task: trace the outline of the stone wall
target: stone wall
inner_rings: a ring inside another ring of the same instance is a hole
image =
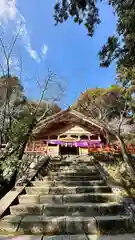
[[[11,167],[11,166],[5,168],[4,173],[3,171],[2,179],[0,183],[0,199],[9,191],[16,185],[22,185],[27,183],[31,181],[38,173],[42,167],[43,167],[45,170],[47,166],[50,158],[47,156],[43,156],[39,154],[35,153],[27,153],[25,154],[24,154],[20,167],[19,172],[17,172],[15,167]]]
[[[22,162],[23,162],[17,176],[16,183],[18,185],[28,182],[32,180],[32,176],[35,177],[36,173],[37,175],[41,167],[44,167],[45,169],[48,163],[50,158],[48,156],[44,156],[36,153],[26,153],[23,157]]]

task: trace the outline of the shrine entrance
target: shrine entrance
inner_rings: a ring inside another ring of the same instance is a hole
[[[64,146],[60,145],[59,148],[59,155],[69,155],[67,154],[74,155],[79,155],[79,147],[71,146],[73,147],[69,146]]]

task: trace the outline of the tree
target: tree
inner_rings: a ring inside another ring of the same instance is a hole
[[[20,78],[15,76],[14,77],[13,71],[14,73],[15,68],[19,66],[14,66],[13,62],[14,52],[15,47],[20,34],[21,26],[20,26],[12,41],[9,41],[7,45],[6,42],[1,33],[0,38],[0,48],[1,52],[0,63],[0,144],[4,143],[8,141],[8,131],[11,127],[12,123],[13,120],[17,119],[20,113],[22,106],[26,103],[26,99],[24,95],[23,89]],[[20,66],[20,68],[20,73],[22,70]]]
[[[116,34],[110,37],[108,37],[107,43],[103,46],[102,51],[99,53],[101,61],[101,66],[105,66],[105,67],[109,66],[111,62],[115,59],[117,60],[117,64],[118,70],[120,66],[129,67],[133,68],[135,65],[134,66],[135,60],[135,30],[134,26],[135,16],[135,2],[132,0],[127,0],[129,1],[123,0],[110,0],[110,4],[112,5],[114,10],[117,15],[117,25]]]
[[[59,111],[60,109],[55,102],[56,102],[56,94],[61,95],[62,97],[62,92],[56,93],[54,97],[54,104],[53,101],[53,95],[51,103],[47,102],[45,103],[44,99],[48,89],[50,82],[54,83],[55,79],[55,74],[53,74],[49,69],[47,77],[44,82],[44,86],[42,89],[39,81],[37,81],[41,91],[41,96],[38,102],[30,101],[27,100],[27,99],[21,114],[19,118],[13,122],[11,128],[9,132],[9,139],[6,150],[0,159],[2,163],[4,160],[4,167],[6,162],[8,165],[13,164],[11,165],[16,167],[14,168],[18,171],[22,164],[22,158],[27,144],[30,140],[32,137],[32,133],[34,129],[40,121],[56,111]],[[11,155],[13,159],[13,162],[11,162]],[[62,90],[62,87],[59,89]],[[60,82],[58,82],[59,86]]]
[[[135,99],[134,95],[135,91],[135,68],[128,68],[121,66],[119,69],[118,73],[117,74],[117,80],[118,84],[120,84],[123,90],[123,93],[124,95],[127,99],[132,111],[132,112],[135,117]]]
[[[97,118],[97,116],[99,120],[99,114],[103,111],[105,115],[105,111],[106,111],[108,118],[111,119],[119,115],[120,111],[123,109],[125,102],[125,100],[123,96],[123,93],[120,86],[116,85],[113,85],[108,88],[91,88],[86,91],[87,92],[82,93],[78,101],[72,107],[80,111],[85,111],[85,105],[87,110],[88,105],[93,105],[93,110],[90,112],[84,112],[85,115],[89,114],[90,117]]]
[[[51,103],[47,101],[46,101],[43,99],[39,107],[38,108],[37,114],[36,115],[37,117],[41,117],[45,111],[48,105],[49,105],[48,116],[58,112],[62,109],[57,105],[57,104],[53,102]],[[34,113],[39,101],[35,100],[31,100],[27,99],[28,105],[30,106],[30,110],[27,105],[24,105],[23,109],[22,107],[21,118],[24,116],[26,116],[30,114],[29,110],[30,111],[31,108],[31,113],[34,114]]]
[[[7,45],[6,42],[1,33],[0,36],[0,48],[1,52],[0,61],[0,131],[1,143],[7,143],[6,148],[4,152],[0,158],[1,163],[8,164],[12,167],[13,164],[17,170],[21,163],[22,157],[24,153],[25,147],[27,143],[31,137],[33,129],[39,121],[55,112],[60,111],[60,109],[58,106],[58,98],[56,95],[57,93],[60,99],[64,90],[60,82],[60,78],[56,79],[57,76],[49,70],[47,77],[44,81],[42,86],[38,80],[37,81],[38,86],[40,89],[41,95],[39,100],[29,100],[24,94],[24,93],[21,81],[22,71],[22,60],[20,63],[20,67],[16,66],[19,70],[19,75],[14,67],[14,52],[18,38],[20,37],[21,25],[20,25],[16,34],[11,42],[9,40]],[[54,91],[54,85],[58,85],[57,89],[59,92]],[[48,94],[49,89],[53,90],[52,95]],[[15,57],[18,61],[18,54],[15,55]],[[49,99],[45,100],[45,96],[49,97]],[[13,162],[10,160],[12,155]],[[51,83],[51,88],[49,87]]]
[[[107,42],[99,53],[101,66],[108,67],[114,59],[117,61],[117,67],[123,66],[126,67],[131,67],[131,68],[135,66],[135,29],[134,25],[135,19],[135,0],[108,0],[107,3],[113,7],[113,10],[117,18],[117,25],[116,34],[112,36],[108,36]],[[99,12],[100,10],[98,6],[98,2],[104,2],[104,0],[98,1],[90,0],[58,0],[54,8],[54,17],[56,24],[65,22],[69,17],[73,18],[75,23],[82,24],[87,28],[89,37],[92,37],[95,31],[96,27],[100,23],[102,19],[99,18]]]
[[[135,168],[134,170],[133,162],[128,153],[126,147],[125,143],[124,138],[123,136],[127,133],[131,133],[131,132],[135,131],[135,124],[132,117],[132,114],[130,106],[128,100],[123,93],[124,90],[122,89],[118,86],[111,86],[110,88],[106,89],[93,89],[88,91],[89,95],[87,95],[87,98],[81,102],[79,102],[78,106],[75,107],[80,109],[79,110],[87,116],[91,118],[97,119],[99,124],[100,124],[107,136],[113,135],[118,141],[121,147],[121,151],[122,153],[123,159],[129,167],[131,172],[135,173]]]
[[[26,102],[26,98],[25,98],[22,85],[21,86],[20,81],[17,77],[13,76],[9,75],[11,76],[2,76],[0,79],[0,134],[1,144],[4,143],[8,141],[8,129],[10,129],[13,121],[16,119],[17,120],[20,114],[21,110],[23,106]]]
[[[88,34],[89,36],[93,36],[95,29],[96,25],[100,23],[99,15],[98,13],[99,11],[96,5],[95,1],[91,0],[69,0],[71,1],[65,0],[58,0],[54,8],[54,17],[56,25],[59,23],[63,23],[65,21],[69,18],[69,16],[73,17],[75,23],[82,24],[86,25],[85,26],[88,30]]]

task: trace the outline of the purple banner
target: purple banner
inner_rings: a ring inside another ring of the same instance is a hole
[[[58,140],[48,140],[46,141],[50,144],[55,144],[65,146],[69,146],[82,147],[86,147],[95,145],[97,146],[102,144],[103,143],[99,140],[95,140],[91,141],[93,140],[89,141],[91,140],[87,141],[83,140],[72,142],[66,142]]]

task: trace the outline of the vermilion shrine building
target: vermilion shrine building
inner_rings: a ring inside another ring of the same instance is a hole
[[[55,155],[72,154],[76,154],[80,155],[87,154],[91,147],[95,147],[99,148],[106,143],[105,133],[101,124],[94,119],[88,118],[79,112],[74,110],[66,109],[68,110],[61,111],[47,118],[39,123],[33,133],[33,141],[28,144],[26,148],[26,152],[39,152],[44,154]]]

